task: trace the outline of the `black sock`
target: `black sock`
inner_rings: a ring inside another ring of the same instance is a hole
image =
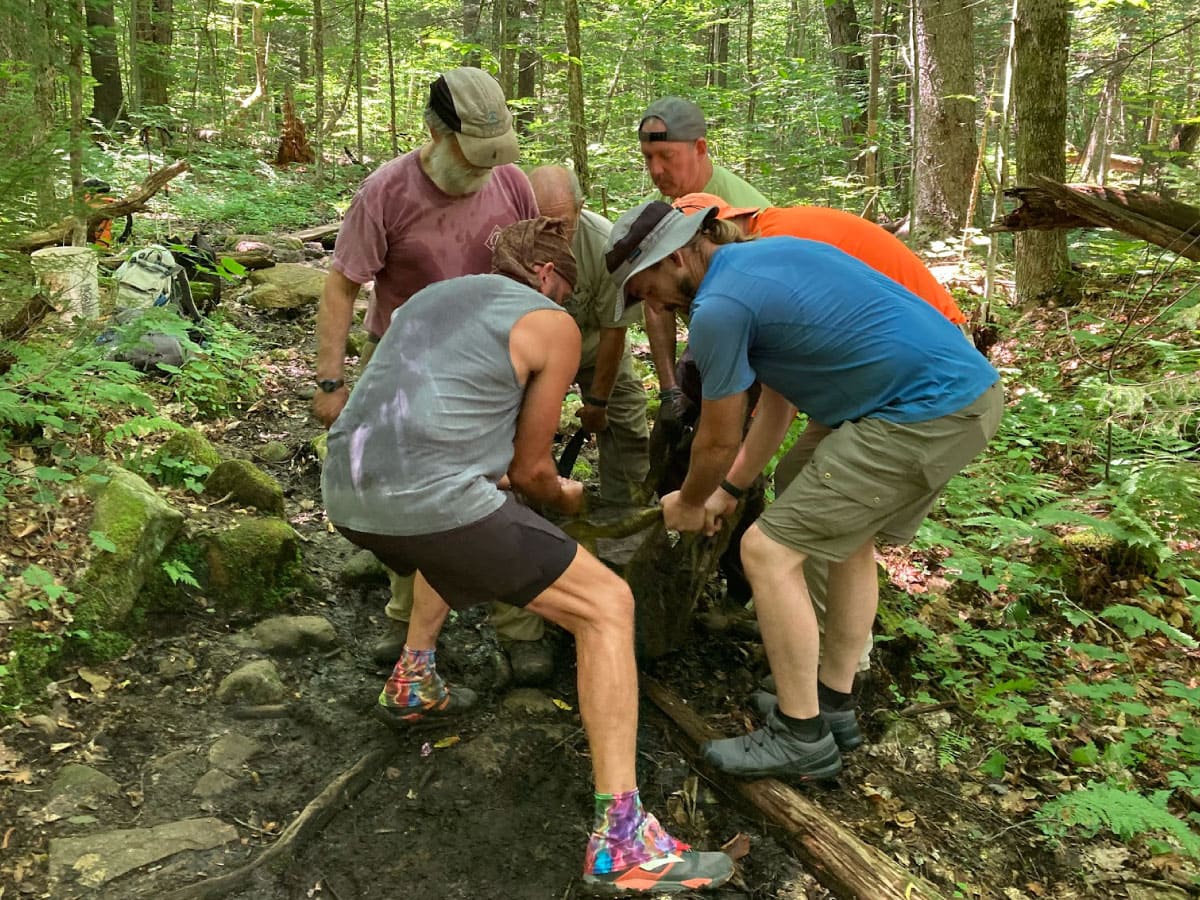
[[[819,704],[821,709],[832,712],[851,710],[855,708],[855,701],[852,693],[837,691],[827,686],[818,679],[817,688]]]
[[[814,742],[825,736],[829,731],[829,727],[823,718],[819,715],[809,718],[797,718],[786,715],[776,708],[776,714],[778,718],[794,736],[805,742]]]

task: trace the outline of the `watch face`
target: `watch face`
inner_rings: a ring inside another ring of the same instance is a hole
[[[341,380],[329,379],[326,379],[318,381],[318,386],[320,390],[326,393],[331,393],[336,391],[343,383]]]

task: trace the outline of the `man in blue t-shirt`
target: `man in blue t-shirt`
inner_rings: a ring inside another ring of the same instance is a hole
[[[680,491],[662,498],[667,527],[713,534],[776,452],[798,410],[833,428],[801,472],[747,532],[740,547],[779,696],[769,708],[765,727],[747,736],[707,742],[705,760],[722,771],[748,777],[775,775],[800,780],[830,778],[842,768],[841,752],[862,744],[851,688],[860,653],[868,638],[879,598],[873,549],[877,539],[899,544],[911,540],[945,483],[984,448],[998,427],[1004,401],[997,373],[941,313],[897,283],[829,244],[784,237],[749,240],[711,209],[688,217],[657,200],[637,206],[616,221],[605,259],[626,303],[641,300],[651,309],[690,312],[689,343],[701,373],[703,402],[688,475]],[[829,562],[828,611],[822,645],[803,573],[809,555]],[[752,424],[743,440],[748,388],[757,380],[763,388]]]

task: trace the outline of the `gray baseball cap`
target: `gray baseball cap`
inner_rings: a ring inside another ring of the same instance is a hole
[[[713,206],[695,215],[686,215],[659,199],[642,203],[622,215],[614,224],[605,247],[605,263],[610,276],[618,287],[616,321],[623,315],[626,303],[626,285],[633,276],[651,267],[686,245],[711,217],[716,215],[717,207]]]
[[[431,84],[429,106],[447,126],[457,133],[459,145],[469,163],[480,168],[490,168],[514,162],[518,156],[518,144],[512,125],[512,117],[499,84],[488,72],[472,67],[461,67],[445,72]]]
[[[639,124],[639,139],[646,141],[694,141],[706,137],[706,124],[703,112],[697,104],[679,97],[664,97],[651,104],[646,110]],[[656,118],[664,123],[666,130],[662,132],[647,132],[642,129],[647,119]]]

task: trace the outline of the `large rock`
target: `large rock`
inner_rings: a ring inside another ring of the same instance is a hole
[[[304,242],[297,238],[284,235],[255,235],[243,234],[229,237],[225,242],[227,247],[238,252],[250,252],[254,251],[267,252],[276,263],[297,263],[305,259]]]
[[[357,552],[347,560],[338,573],[338,579],[343,583],[349,586],[371,586],[387,584],[389,580],[388,571],[372,552],[364,549]]]
[[[180,852],[209,850],[238,840],[236,827],[214,818],[198,818],[163,824],[154,827],[113,831],[79,837],[55,838],[50,841],[50,873],[53,880],[61,880],[72,875],[84,886],[96,888],[131,870],[172,856]]]
[[[223,462],[214,469],[207,479],[204,492],[206,496],[221,497],[229,496],[235,503],[255,508],[266,514],[284,517],[284,500],[282,487],[277,480],[247,460],[233,459]]]
[[[295,586],[303,577],[300,564],[300,537],[285,521],[273,518],[251,518],[228,530],[208,536],[206,559],[208,573],[207,586],[211,599],[226,607],[265,609],[277,606],[286,592]]]
[[[158,566],[160,555],[183,526],[184,515],[173,508],[140,477],[119,467],[108,467],[104,472],[110,479],[96,492],[94,514],[88,530],[103,533],[115,546],[115,550],[98,552],[74,588],[88,606],[90,626],[116,629],[130,613],[150,572]]]
[[[87,805],[101,799],[118,797],[120,793],[120,785],[116,780],[101,772],[88,766],[73,763],[65,766],[59,771],[47,792],[51,808],[58,810],[71,809]]]
[[[216,469],[222,460],[221,455],[202,433],[192,428],[184,428],[172,434],[154,455],[154,460],[160,471],[164,470],[164,460],[169,468],[171,461],[184,461],[207,467],[210,471]],[[177,483],[172,480],[167,483]]]
[[[329,621],[319,616],[278,616],[259,623],[253,630],[253,636],[256,643],[263,651],[284,654],[299,654],[311,648],[326,648],[335,645],[337,641],[336,631]]]
[[[255,287],[247,297],[247,301],[258,308],[271,309],[299,309],[319,303],[326,277],[326,273],[311,266],[292,263],[283,263],[269,268],[252,271],[250,281]],[[268,287],[275,289],[270,291],[260,291],[260,287]]]
[[[242,666],[225,677],[216,691],[216,697],[224,703],[257,705],[277,703],[287,697],[287,691],[273,662],[269,660],[256,660]]]

